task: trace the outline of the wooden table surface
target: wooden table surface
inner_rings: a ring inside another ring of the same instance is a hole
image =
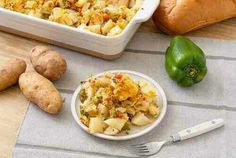
[[[21,93],[17,85],[4,91],[0,93],[0,158],[7,158],[11,157],[12,150],[15,144],[20,125],[23,120],[25,113],[27,109],[28,102]],[[7,60],[12,57],[16,57],[24,59],[27,63],[29,67],[28,68],[32,68],[28,58],[30,49],[35,46],[43,43],[36,41],[17,36],[7,33],[0,31],[0,65],[4,63]],[[191,36],[195,36],[202,37],[223,39],[232,40],[236,40],[236,18],[227,20],[217,24],[212,25],[190,33],[187,35]],[[156,29],[151,20],[142,25],[138,31],[145,32],[154,32],[158,33],[161,32]]]

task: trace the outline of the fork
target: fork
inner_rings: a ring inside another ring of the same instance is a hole
[[[139,144],[131,145],[131,150],[137,155],[142,156],[146,156],[153,155],[159,152],[161,148],[165,145],[182,141],[208,132],[218,128],[224,125],[224,123],[223,119],[219,118],[220,119],[214,119],[210,121],[205,122],[189,128],[182,130],[175,134],[171,135],[169,139],[159,142],[154,142]]]

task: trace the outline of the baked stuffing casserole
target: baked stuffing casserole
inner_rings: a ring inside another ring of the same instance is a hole
[[[80,117],[81,122],[88,127],[90,133],[102,133],[106,135],[116,135],[120,133],[128,133],[132,126],[144,126],[153,122],[157,118],[159,117],[162,108],[158,105],[157,98],[157,93],[155,88],[150,84],[146,81],[142,80],[137,81],[132,79],[130,75],[121,73],[112,74],[108,72],[98,77],[91,77],[86,81],[82,83],[80,94],[80,101],[81,99],[80,107],[78,112]]]
[[[63,24],[75,27],[79,29],[86,30],[99,34],[107,36],[114,36],[120,34],[136,13],[139,9],[142,4],[143,0],[0,0],[0,7],[4,8],[36,17]]]

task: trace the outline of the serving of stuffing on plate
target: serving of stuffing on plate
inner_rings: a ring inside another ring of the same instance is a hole
[[[86,30],[99,34],[107,36],[114,36],[120,34],[124,29],[129,22],[139,9],[142,4],[143,0],[0,0],[0,7],[23,13],[28,15],[40,18],[59,23],[75,27],[79,29]]]
[[[130,75],[121,73],[113,73],[105,72],[102,76],[96,77],[90,77],[87,81],[83,82],[81,87],[80,94],[80,98],[81,102],[80,108],[78,112],[80,117],[81,122],[88,127],[90,133],[102,133],[106,135],[116,135],[120,133],[124,133],[128,134],[129,131],[132,126],[144,126],[153,122],[160,114],[161,108],[157,102],[157,96],[156,89],[147,82],[143,80],[137,81],[133,80]]]

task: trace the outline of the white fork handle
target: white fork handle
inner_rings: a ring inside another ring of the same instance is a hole
[[[179,132],[178,133],[179,138],[180,136],[180,140],[183,140],[191,138],[208,132],[220,127],[224,125],[224,123],[223,119],[213,119],[215,120],[208,121],[200,124],[183,130]]]

